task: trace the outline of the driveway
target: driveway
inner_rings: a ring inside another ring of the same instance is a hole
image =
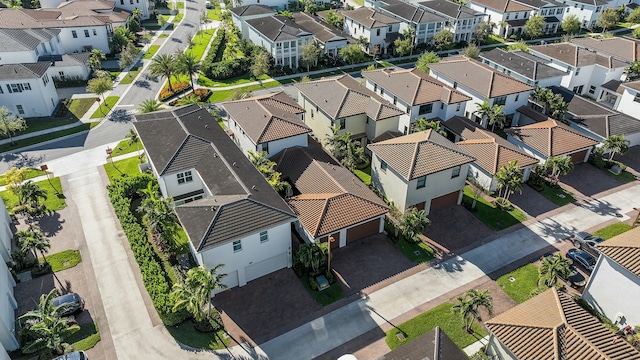
[[[451,251],[458,253],[461,249],[480,244],[484,238],[495,233],[494,231],[486,226],[471,213],[462,206],[455,205],[450,207],[441,209],[430,213],[428,217],[431,221],[431,225],[424,234],[432,240]]]
[[[640,175],[640,146],[635,146],[630,148],[628,152],[624,155],[615,155],[614,159],[621,162],[626,165]]]
[[[524,212],[530,217],[535,218],[550,211],[557,209],[559,207],[550,201],[541,194],[531,187],[523,183],[521,194],[517,192],[508,197],[510,201]]]
[[[613,189],[623,184],[603,171],[588,163],[582,163],[580,164],[576,164],[574,170],[566,176],[560,176],[561,185],[566,185],[571,188],[569,191],[575,190],[579,194],[575,194],[576,198],[580,198],[580,194],[586,197],[592,197],[597,194]]]

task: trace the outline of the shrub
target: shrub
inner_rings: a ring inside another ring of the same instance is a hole
[[[600,147],[596,147],[594,151],[592,151],[588,160],[589,163],[600,169],[602,169],[606,166],[603,156],[603,149]]]
[[[527,183],[534,189],[539,192],[543,190],[545,181],[542,177],[534,172],[531,172],[530,175],[529,179]]]
[[[31,271],[32,278],[34,278],[48,274],[52,272],[51,265],[47,263],[45,264],[40,264],[40,266],[35,266]]]
[[[63,80],[59,77],[53,75],[52,79],[56,88],[75,87],[82,86],[86,86],[88,81],[84,79],[80,76],[66,76]]]
[[[172,83],[172,87],[173,91],[169,90],[168,84],[164,87],[163,88],[160,93],[159,98],[160,101],[164,101],[169,98],[173,96],[178,95],[190,89],[190,84],[187,82],[174,82],[176,83]]]
[[[193,93],[199,97],[199,101],[202,102],[206,102],[211,95],[212,94],[211,90],[203,88],[197,88],[199,89],[195,89]]]
[[[504,198],[500,197],[497,197],[494,202],[496,206],[500,209],[504,211],[509,211],[513,209],[513,207],[510,201]]]

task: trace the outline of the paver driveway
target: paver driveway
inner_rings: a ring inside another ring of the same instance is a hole
[[[496,232],[486,226],[471,213],[462,206],[458,205],[450,206],[430,213],[427,217],[431,220],[431,224],[425,233],[426,236],[449,250],[458,253],[461,249],[474,246],[474,244],[479,244],[481,240]]]
[[[574,194],[575,198],[579,198],[581,194],[589,198],[599,193],[610,190],[622,185],[624,184],[610,176],[603,171],[588,163],[584,163],[580,164],[576,164],[573,171],[567,175],[559,177],[562,184],[565,184],[579,192],[580,194]]]
[[[535,218],[543,214],[558,208],[558,206],[553,203],[531,187],[523,183],[522,188],[522,193],[517,192],[512,194],[509,199],[512,203],[518,207],[530,217]]]

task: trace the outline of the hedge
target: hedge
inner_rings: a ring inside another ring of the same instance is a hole
[[[173,304],[169,295],[171,291],[172,285],[166,272],[147,237],[147,233],[143,226],[138,222],[131,209],[131,199],[137,196],[137,191],[147,187],[147,183],[156,181],[152,175],[143,174],[133,177],[127,177],[114,180],[113,184],[107,186],[109,196],[124,232],[130,243],[132,251],[141,271],[143,282],[160,317],[166,326],[179,324],[192,316],[186,311],[173,312]]]

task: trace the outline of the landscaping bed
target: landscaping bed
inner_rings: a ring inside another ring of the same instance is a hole
[[[537,266],[533,264],[527,264],[498,278],[496,282],[501,289],[518,304],[522,303],[531,298],[531,292],[535,290],[538,286],[539,270]]]
[[[55,211],[63,209],[67,206],[64,196],[62,193],[62,189],[59,177],[56,177],[49,180],[40,181],[35,183],[41,188],[47,191],[47,197],[43,202],[48,211]],[[6,190],[1,192],[0,191],[0,196],[3,200],[5,205],[10,212],[18,203],[18,197],[10,190]]]
[[[57,272],[61,271],[77,266],[82,260],[79,250],[66,250],[61,252],[50,255],[45,256],[46,262],[49,263],[53,272]],[[40,259],[40,263],[44,263],[43,259]]]
[[[464,189],[463,202],[464,206],[472,212],[479,220],[492,229],[497,230],[501,230],[522,222],[528,218],[526,216],[522,211],[515,207],[508,211],[502,210],[497,207],[482,196],[479,196],[476,202],[475,209],[471,210],[471,205],[473,204],[474,196],[473,190],[467,185]]]

